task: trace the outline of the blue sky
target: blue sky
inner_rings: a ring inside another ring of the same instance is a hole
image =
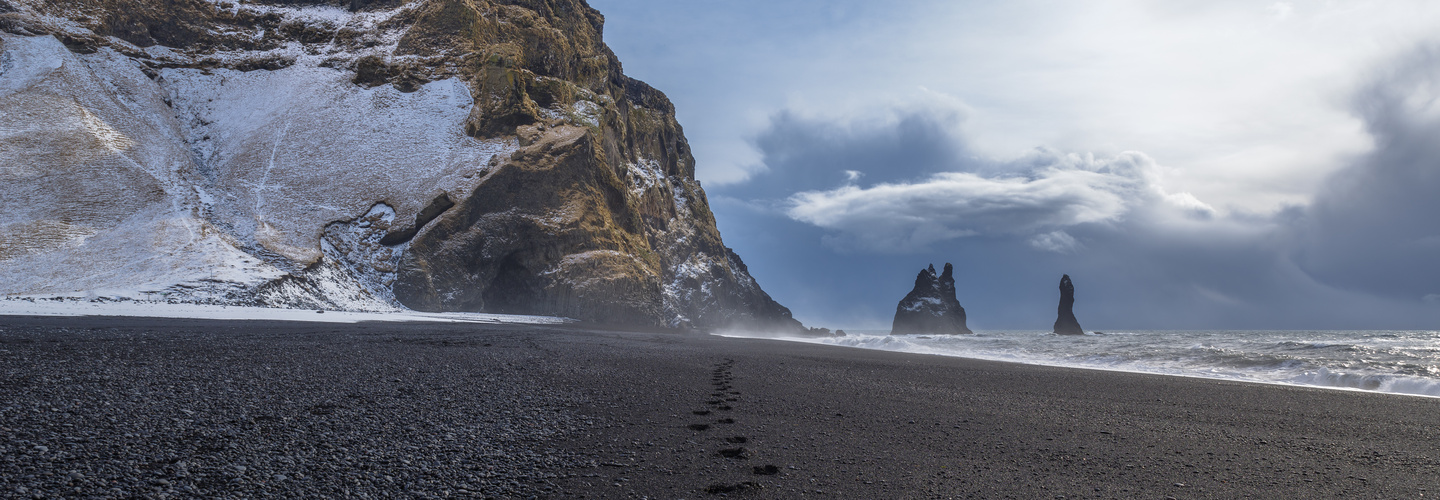
[[[605,40],[623,61],[626,73],[665,91],[675,103],[722,232],[767,291],[809,325],[845,328],[885,328],[919,268],[954,262],[958,293],[974,328],[1049,328],[1061,273],[1071,274],[1077,289],[1076,314],[1086,328],[1440,328],[1440,162],[1440,36],[1440,4],[1421,2],[1165,2],[745,1],[725,2],[591,0],[606,17]]]

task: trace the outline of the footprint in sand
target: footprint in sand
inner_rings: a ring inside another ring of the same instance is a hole
[[[733,390],[732,382],[734,378],[730,371],[734,361],[728,359],[723,363],[717,364],[713,372],[712,383],[716,390],[709,395],[713,398],[705,402],[716,411],[733,411],[731,404],[739,401],[740,392]],[[759,483],[749,481],[738,483],[714,483],[703,489],[706,493],[715,494],[735,493],[750,490],[757,490],[762,487]],[[752,451],[742,446],[719,449],[715,454],[721,457],[734,460],[749,460],[753,455]],[[772,463],[760,466],[753,466],[750,470],[754,475],[765,476],[774,476],[779,474],[780,468]],[[722,439],[730,445],[740,445],[748,443],[749,439],[744,436],[730,436]],[[715,420],[717,424],[736,424],[736,419],[727,417]],[[709,429],[707,424],[691,424],[690,428],[697,431]],[[711,415],[711,410],[694,410],[693,415]]]
[[[705,488],[705,492],[712,494],[718,494],[742,492],[752,490],[757,490],[761,488],[760,484],[750,481],[732,484],[722,483],[715,483]]]
[[[718,454],[723,457],[733,459],[746,459],[750,458],[750,451],[743,447],[738,447],[736,448],[732,448],[722,449],[718,451]]]

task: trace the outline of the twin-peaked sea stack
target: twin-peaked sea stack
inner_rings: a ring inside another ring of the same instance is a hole
[[[1063,275],[1059,285],[1061,296],[1058,306],[1058,316],[1054,326],[1054,333],[1062,335],[1083,335],[1084,333],[1073,312],[1074,298],[1074,287],[1068,275]]]
[[[973,332],[966,326],[966,313],[956,298],[955,282],[953,276],[953,266],[947,262],[938,278],[933,264],[918,273],[913,290],[898,303],[892,329],[891,335],[910,334],[969,334]]]

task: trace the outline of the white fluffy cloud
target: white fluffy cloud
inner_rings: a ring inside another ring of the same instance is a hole
[[[1130,152],[1107,158],[1086,154],[1062,154],[1042,150],[1027,158],[1010,162],[1003,173],[988,176],[970,172],[942,172],[914,182],[876,184],[867,188],[849,184],[832,190],[799,192],[789,198],[788,217],[835,232],[829,241],[844,249],[891,253],[925,251],[931,243],[969,236],[996,235],[1029,237],[1032,246],[1048,251],[1069,252],[1080,244],[1062,229],[1076,225],[1113,223],[1138,206],[1162,204],[1198,214],[1208,214],[1214,210],[1186,193],[1168,195],[1160,185],[1158,165],[1144,153]]]
[[[1028,242],[1031,246],[1043,250],[1062,254],[1072,252],[1082,247],[1074,237],[1063,231],[1052,231],[1052,232],[1036,235],[1030,238]]]

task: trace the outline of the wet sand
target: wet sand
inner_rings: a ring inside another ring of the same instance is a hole
[[[0,317],[0,496],[255,496],[637,498],[1098,498],[1421,498],[1440,494],[1440,399],[1036,366],[750,339],[553,327],[431,324],[334,324],[85,317],[55,318]]]

